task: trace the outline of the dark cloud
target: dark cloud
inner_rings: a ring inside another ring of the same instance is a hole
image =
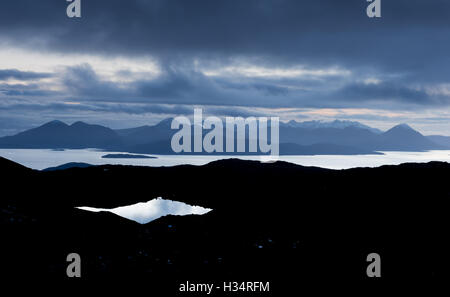
[[[278,81],[274,82],[275,81],[269,82],[256,82],[252,81],[242,82],[237,82],[229,81],[225,79],[217,79],[216,82],[222,87],[226,89],[239,90],[243,91],[244,90],[254,90],[261,91],[265,95],[287,95],[290,90],[286,87],[277,85]]]
[[[72,67],[67,67],[61,79],[65,87],[70,95],[77,100],[88,101],[97,101],[135,103],[155,103],[198,104],[203,103],[218,104],[217,98],[220,93],[213,81],[201,73],[191,69],[170,67],[165,67],[162,73],[157,78],[151,79],[139,79],[124,83],[115,83],[111,81],[101,79],[89,64],[85,64]]]
[[[450,104],[450,97],[446,95],[431,95],[423,89],[405,84],[404,79],[400,79],[383,82],[350,82],[339,88],[327,89],[332,82],[334,78],[323,78],[320,84],[316,82],[315,89],[307,90],[302,88],[303,80],[296,81],[291,78],[286,84],[286,79],[275,79],[258,81],[257,79],[243,79],[239,82],[225,78],[211,78],[190,68],[172,66],[164,68],[162,74],[154,79],[133,81],[128,83],[119,84],[109,81],[101,80],[90,65],[86,64],[80,66],[68,67],[63,77],[63,81],[74,100],[134,103],[185,104],[251,106],[270,107],[274,108],[283,107],[363,107],[383,101],[390,104],[390,108],[400,108],[405,105],[432,106]]]
[[[219,0],[215,1],[203,0],[134,0],[128,1],[114,0],[104,1],[98,0],[82,1],[82,19],[68,19],[65,14],[66,2],[57,0],[19,0],[15,1],[3,1],[0,5],[0,37],[13,43],[52,51],[133,55],[153,55],[161,59],[185,59],[199,57],[224,60],[237,56],[254,57],[265,57],[260,63],[286,63],[331,64],[378,67],[404,72],[426,71],[431,74],[435,70],[447,71],[441,57],[450,50],[450,37],[447,33],[450,23],[450,2],[443,0],[409,0],[383,1],[381,20],[369,19],[365,13],[367,2],[360,0],[337,1],[333,0],[302,1],[296,0]]]
[[[156,105],[146,104],[145,105],[139,104],[130,104],[108,103],[84,103],[62,102],[46,102],[42,103],[24,102],[12,102],[9,104],[0,104],[0,111],[20,111],[25,112],[38,111],[69,112],[75,112],[79,111],[88,112],[123,113],[130,114],[144,114],[148,113],[159,114],[176,114],[189,115],[193,114],[193,108],[185,106]]]
[[[51,91],[52,90],[47,90],[39,85],[37,84],[14,84],[0,83],[0,94],[2,94],[6,96],[28,96],[32,97],[37,96],[54,96],[58,94],[59,94],[59,92]]]
[[[75,104],[70,102],[52,102],[44,103],[22,102],[14,102],[0,104],[0,112],[16,111],[23,112],[49,111],[58,112],[95,112],[137,115],[148,114],[159,114],[169,116],[179,115],[192,116],[194,112],[194,107],[189,105],[146,104],[102,103],[79,103]],[[208,106],[202,110],[205,115],[228,116],[237,117],[266,116],[271,115],[267,112],[259,111],[243,107],[219,106]]]
[[[197,96],[206,96],[208,91],[213,91],[214,87],[211,80],[201,73],[191,69],[178,68],[173,66],[165,66],[161,76],[153,80],[139,81],[135,83],[137,91],[141,96],[158,100],[161,99],[177,98],[182,102],[184,98],[188,98],[192,97],[193,93],[201,93]]]
[[[33,80],[52,77],[52,74],[48,73],[31,72],[27,72],[21,71],[14,69],[0,69],[0,80],[4,80],[13,79],[26,81],[29,80]]]
[[[182,104],[197,105],[258,106],[273,107],[286,106],[288,98],[286,96],[288,92],[287,88],[277,86],[276,83],[232,83],[220,78],[218,79],[207,77],[203,73],[184,67],[169,66],[164,68],[162,74],[154,79],[133,81],[128,83],[118,84],[108,81],[101,80],[92,68],[88,64],[80,66],[68,67],[62,79],[71,96],[70,98],[76,101],[109,102],[164,104]]]
[[[66,67],[65,71],[61,75],[61,83],[65,86],[67,94],[71,96],[89,98],[108,98],[113,99],[119,97],[121,98],[130,94],[130,90],[126,91],[121,89],[119,85],[110,81],[102,80],[100,79],[94,69],[88,64],[86,63],[81,65]]]
[[[360,101],[382,101],[402,103],[425,105],[430,105],[444,103],[438,97],[432,96],[423,90],[405,86],[398,83],[384,82],[380,83],[357,83],[346,85],[344,88],[333,94],[337,98],[345,98],[351,101],[357,100]],[[446,103],[450,103],[450,97],[443,96],[447,102]]]
[[[407,85],[402,78],[385,82],[369,83],[357,82],[353,79],[349,82],[342,81],[342,78],[326,77],[312,83],[305,82],[303,78],[297,79],[275,79],[209,77],[202,73],[193,69],[191,65],[165,65],[160,75],[155,78],[147,79],[138,79],[120,83],[101,78],[89,63],[80,65],[68,67],[61,73],[54,76],[61,83],[64,89],[60,91],[53,91],[39,84],[0,84],[0,93],[6,96],[15,97],[26,97],[47,96],[58,100],[62,99],[79,102],[86,104],[115,103],[117,108],[122,108],[124,112],[130,112],[128,104],[141,104],[134,108],[141,108],[140,113],[146,113],[145,104],[199,105],[210,106],[236,106],[247,107],[286,108],[293,107],[297,108],[306,107],[316,108],[375,107],[380,102],[384,102],[385,106],[394,109],[404,108],[405,105],[427,106],[448,106],[450,102],[450,97],[445,95],[430,95],[422,88]],[[343,86],[330,88],[334,84]]]
[[[205,109],[205,113],[208,114],[217,116],[228,117],[226,116],[233,117],[243,117],[245,118],[250,117],[267,116],[271,116],[270,112],[264,111],[258,111],[252,108],[238,107],[227,106],[225,107],[221,106],[219,107],[208,107]],[[193,114],[193,111],[190,113]]]
[[[49,55],[67,53],[98,55],[104,58],[123,56],[129,58],[152,57],[161,68],[161,75],[147,79],[140,77],[122,82],[109,80],[99,75],[94,65],[84,64],[67,68],[55,74],[21,71],[16,69],[0,70],[0,80],[16,79],[27,83],[22,85],[9,83],[0,84],[1,98],[36,99],[30,104],[22,102],[7,107],[3,104],[3,112],[24,109],[65,113],[95,113],[100,117],[110,113],[141,114],[189,114],[194,105],[201,105],[218,114],[245,114],[254,107],[273,108],[367,108],[403,109],[447,108],[450,102],[447,91],[434,93],[426,91],[440,85],[450,83],[450,33],[450,0],[382,0],[382,19],[369,19],[365,13],[368,3],[364,0],[277,0],[128,0],[82,0],[82,19],[69,19],[65,13],[68,2],[61,0],[17,0],[0,2],[0,45],[4,48],[20,48]],[[337,75],[289,77],[251,77],[233,73],[221,76],[209,76],[199,70],[198,66],[210,66],[217,69],[230,65],[251,65],[271,68],[288,69],[301,65],[308,69],[323,69],[335,67],[348,71],[349,75]],[[51,76],[65,89],[56,93],[50,86],[31,82]],[[119,75],[134,78],[131,70],[123,69]],[[368,78],[380,79],[378,84],[363,83]],[[77,105],[64,104],[64,99],[81,103]]]

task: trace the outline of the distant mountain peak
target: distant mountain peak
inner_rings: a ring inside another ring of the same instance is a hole
[[[42,170],[45,171],[52,171],[63,170],[73,168],[85,168],[93,166],[95,166],[90,164],[81,162],[72,162],[64,164],[54,167],[50,167]]]
[[[407,124],[403,123],[395,126],[385,132],[385,134],[400,133],[412,133],[416,134],[421,135],[420,133]]]
[[[414,130],[412,127],[405,123],[401,123],[403,124],[399,124],[393,127],[394,128]]]
[[[78,122],[74,122],[71,126],[73,127],[80,126],[86,126],[90,125],[86,123],[81,121],[76,121]]]
[[[354,128],[359,128],[369,130],[373,132],[379,134],[383,132],[378,129],[368,126],[356,121],[340,120],[337,119],[332,121],[313,120],[309,121],[299,122],[292,120],[284,124],[287,126],[295,128],[305,128],[309,129],[328,128],[344,129],[349,127]]]
[[[412,143],[413,139],[418,140],[420,140],[426,142],[430,142],[430,140],[428,139],[419,132],[415,130],[410,126],[407,124],[400,124],[395,126],[383,133],[384,136],[387,136],[398,141],[402,138],[404,143]],[[409,138],[404,138],[407,137]]]
[[[157,124],[154,126],[166,126],[170,127],[173,120],[173,118],[167,118],[162,120]]]
[[[68,126],[67,124],[59,120],[54,120],[49,122],[48,122],[41,126],[67,126]]]

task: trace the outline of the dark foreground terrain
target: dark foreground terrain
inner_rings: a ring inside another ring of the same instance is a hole
[[[76,281],[126,280],[140,281],[150,292],[161,291],[175,296],[182,282],[270,281],[270,295],[283,291],[299,291],[304,284],[319,280],[323,283],[338,281],[368,284],[383,282],[412,281],[416,279],[442,281],[449,276],[448,212],[450,163],[410,164],[335,171],[301,166],[280,162],[269,164],[252,161],[228,160],[214,162],[204,166],[148,167],[116,166],[97,166],[51,171],[35,171],[0,158],[1,189],[0,208],[1,243],[0,255],[2,279],[39,279],[71,282],[66,277],[66,256],[70,253],[80,253],[82,260],[82,278]],[[92,213],[73,208],[79,206],[108,208],[148,201],[158,196],[214,209],[204,216],[167,216],[144,225],[107,213]],[[373,252],[381,255],[381,280],[366,277],[366,256]]]

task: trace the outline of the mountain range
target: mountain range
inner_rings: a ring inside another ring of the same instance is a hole
[[[406,124],[400,124],[384,132],[357,122],[336,120],[332,122],[325,122],[313,121],[301,122],[291,121],[286,123],[280,122],[280,155],[313,155],[336,154],[342,155],[365,154],[375,154],[381,151],[416,151],[450,149],[450,137],[434,135],[429,137],[423,135]],[[24,131],[15,135],[0,138],[0,148],[55,149],[72,149],[93,148],[111,151],[151,154],[173,154],[170,143],[172,136],[176,131],[170,128],[172,119],[168,118],[152,126],[142,126],[134,128],[114,130],[103,126],[77,122],[70,125],[60,121],[51,121],[39,127]]]

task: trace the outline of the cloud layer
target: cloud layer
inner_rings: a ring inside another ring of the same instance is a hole
[[[237,114],[266,113],[283,115],[286,119],[326,118],[325,110],[335,110],[335,117],[344,117],[342,110],[363,110],[367,113],[352,117],[380,127],[402,118],[427,130],[447,134],[450,97],[450,59],[446,56],[450,49],[450,2],[442,0],[410,0],[382,1],[382,19],[369,19],[365,13],[367,2],[360,0],[337,1],[333,0],[302,1],[296,0],[226,0],[148,0],[119,1],[82,0],[82,19],[70,19],[64,14],[68,2],[55,0],[17,0],[0,3],[0,55],[4,57],[0,62],[0,118],[13,118],[16,113],[17,130],[27,122],[32,126],[44,117],[74,118],[125,126],[154,121],[168,115],[189,112],[196,106],[203,106],[211,112]],[[2,134],[15,128],[4,128]],[[394,114],[402,117],[389,117]]]

